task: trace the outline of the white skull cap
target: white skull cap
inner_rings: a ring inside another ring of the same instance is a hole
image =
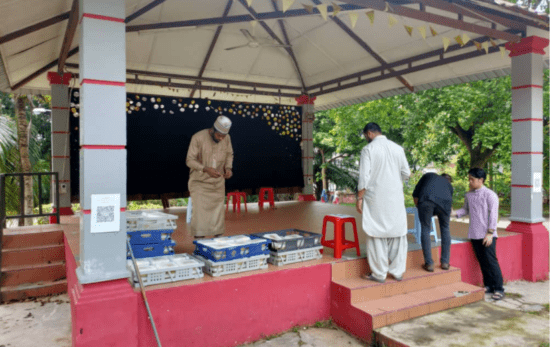
[[[223,134],[228,134],[232,124],[231,120],[228,117],[224,116],[219,116],[216,120],[214,124],[214,128],[219,132]]]

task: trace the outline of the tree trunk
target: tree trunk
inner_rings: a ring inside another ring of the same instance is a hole
[[[325,167],[326,162],[323,150],[320,149],[320,151],[322,158],[321,172],[322,178],[322,189],[323,189],[327,192],[328,185],[326,171],[327,173],[326,165]]]
[[[29,153],[29,146],[28,123],[26,117],[26,111],[25,109],[27,96],[23,95],[16,95],[16,106],[17,124],[18,144],[20,155],[21,173],[31,173],[31,165]],[[24,180],[24,210],[25,214],[32,214],[33,210],[33,181],[31,176],[25,176]],[[32,225],[32,218],[25,218],[23,222],[20,219],[20,225]]]

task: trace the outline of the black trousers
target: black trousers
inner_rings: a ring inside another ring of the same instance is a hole
[[[484,286],[489,288],[493,292],[497,291],[500,292],[504,292],[502,274],[496,255],[496,246],[497,238],[493,237],[492,243],[488,248],[482,244],[483,239],[470,239],[476,256],[480,265],[483,278]]]

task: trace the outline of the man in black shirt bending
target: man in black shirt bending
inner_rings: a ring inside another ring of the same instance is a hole
[[[442,269],[449,270],[451,239],[449,226],[452,207],[453,189],[451,184],[452,180],[451,176],[444,174],[440,176],[434,173],[426,173],[420,180],[416,186],[412,195],[418,210],[419,220],[421,224],[421,241],[425,263],[423,267],[426,271],[433,272],[434,266],[431,251],[431,244],[430,235],[432,216],[438,216],[442,241],[441,264]]]

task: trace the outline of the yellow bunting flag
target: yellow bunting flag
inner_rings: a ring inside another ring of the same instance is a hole
[[[309,13],[313,13],[314,6],[303,4],[303,6]]]
[[[490,40],[490,44],[491,43],[493,47],[497,47],[497,44],[495,43],[496,42],[491,39]]]
[[[486,52],[487,55],[489,52],[489,42],[487,41],[485,42],[483,42],[482,45],[483,48]]]
[[[294,0],[282,0],[283,6],[283,12],[285,12],[291,7],[294,2]]]
[[[355,27],[357,23],[358,17],[358,13],[355,12],[351,12],[350,11],[349,16],[351,23],[352,28],[356,28]]]
[[[478,42],[477,41],[473,41],[473,42],[479,52],[480,51],[482,50],[482,45]]]
[[[250,22],[252,28],[253,36],[255,33],[255,29],[258,23],[258,21],[254,20]]]
[[[322,5],[317,5],[316,7],[320,13],[324,20],[327,20],[327,4],[320,4]]]
[[[333,9],[333,17],[334,17],[343,9],[340,6],[334,3],[332,3]]]
[[[458,41],[458,45],[459,43],[461,47],[465,45],[464,44],[463,40],[459,34],[458,36],[457,36],[454,38],[457,43]]]
[[[372,25],[374,24],[375,12],[373,11],[369,11],[367,12],[366,13],[366,14],[370,21],[371,26]]]
[[[251,7],[253,0],[247,0],[247,3],[249,7]]]
[[[462,39],[464,44],[467,44],[470,40],[470,38],[465,34],[463,34]]]
[[[501,57],[504,58],[506,54],[506,48],[502,46],[499,47],[501,53]]]
[[[430,30],[432,35],[435,36],[439,35],[438,34],[433,28],[434,27],[430,26]]]
[[[413,28],[413,27],[405,25],[404,26],[404,27],[406,31],[409,35],[410,36],[412,36]]]
[[[451,40],[450,39],[446,37],[442,37],[442,39],[444,47],[444,52],[446,52],[449,46]]]
[[[391,27],[395,25],[397,22],[398,24],[398,20],[394,17],[392,15],[388,15],[388,23],[389,27]]]
[[[423,39],[426,39],[426,27],[424,26],[420,27],[418,27],[418,31],[419,31]]]

